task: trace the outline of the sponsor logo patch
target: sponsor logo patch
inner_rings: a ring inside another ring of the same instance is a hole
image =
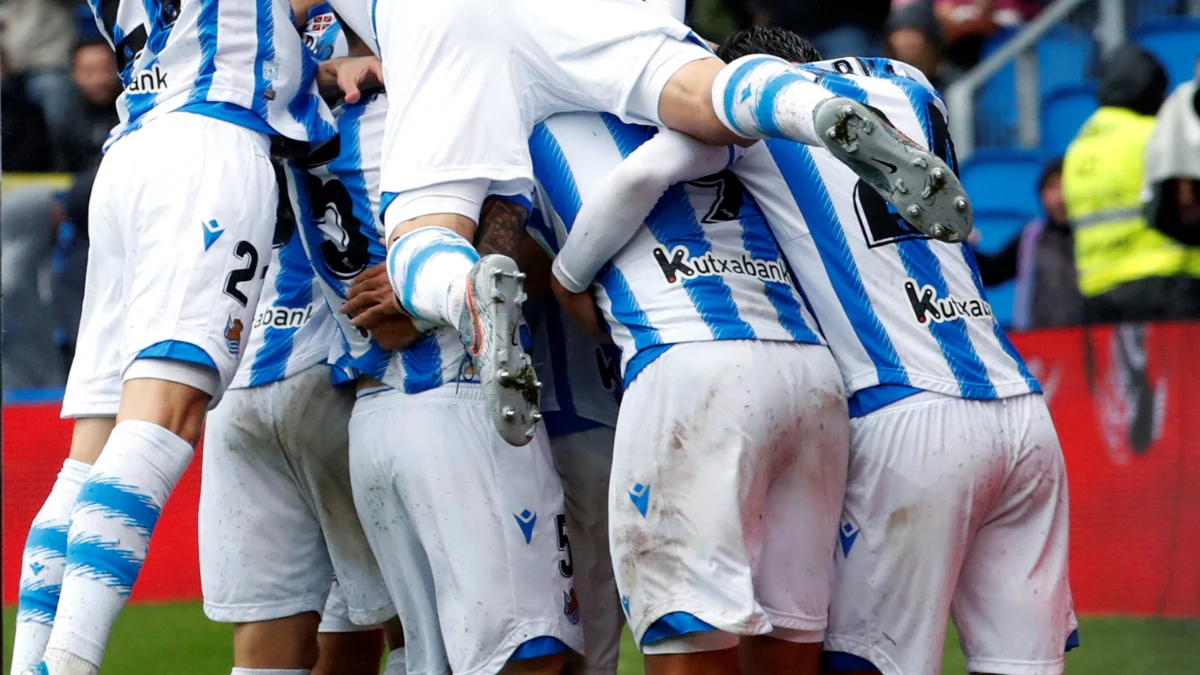
[[[239,355],[241,351],[241,342],[244,329],[243,322],[239,319],[229,316],[224,334],[228,350],[232,355]]]
[[[915,280],[909,279],[904,284],[904,288],[917,322],[923,325],[946,322],[964,318],[981,318],[992,319],[993,311],[990,303],[980,298],[960,299],[952,295],[942,298],[938,298],[936,290],[930,284],[919,287]]]

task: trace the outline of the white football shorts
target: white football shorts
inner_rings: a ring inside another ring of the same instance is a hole
[[[417,200],[416,189],[486,179],[493,194],[522,194],[534,188],[528,139],[535,125],[553,113],[573,111],[611,112],[627,122],[658,125],[658,99],[668,80],[683,64],[714,56],[685,25],[637,0],[587,0],[579,3],[556,0],[443,0],[423,3],[379,3],[375,20],[387,89],[392,100],[406,102],[389,109],[383,149],[381,192],[401,194],[384,215],[389,230],[401,221],[446,210],[436,199]],[[479,206],[475,204],[466,216],[478,219]],[[445,196],[462,192],[448,189]]]
[[[353,622],[350,618],[349,605],[344,591],[335,579],[331,584],[324,608],[321,615],[321,619],[318,629],[318,633],[340,633],[365,632],[380,629],[378,625],[361,626]]]
[[[443,673],[447,661],[455,675],[495,675],[526,642],[533,648],[555,640],[579,653],[583,648],[578,604],[573,591],[562,492],[544,432],[520,449],[509,445],[497,435],[478,383],[453,383],[411,396],[393,389],[358,398],[350,424],[352,482],[359,513],[404,628],[409,673]]]
[[[792,642],[820,642],[825,630],[837,523],[841,512],[847,461],[847,409],[840,374],[827,347],[783,342],[715,341],[676,344],[643,370],[625,392],[618,421],[610,490],[610,539],[617,581],[633,634],[644,651],[692,651],[733,647],[739,635],[773,634]],[[703,634],[713,628],[725,634],[720,644],[701,634],[707,646],[694,650],[676,639],[690,630]]]
[[[348,426],[355,396],[351,389],[331,386],[329,366],[321,364],[281,381],[259,387],[229,390],[222,404],[209,414],[205,433],[201,495],[198,515],[200,565],[205,614],[214,621],[240,623],[270,620],[308,612],[323,612],[335,574],[347,605],[346,616],[359,625],[375,625],[396,615],[358,516],[351,491],[348,449]]]
[[[925,392],[851,421],[851,457],[847,491],[836,559],[836,579],[825,649],[864,658],[886,675],[926,675],[940,671],[948,613],[955,622],[967,660],[967,671],[1004,675],[1058,675],[1064,671],[1064,648],[1076,626],[1068,580],[1068,493],[1062,450],[1042,395],[1031,394],[995,401],[966,400]]]
[[[116,416],[124,377],[134,359],[145,358],[148,367],[163,358],[213,369],[220,377],[211,401],[214,407],[235,374],[254,314],[271,248],[276,217],[277,185],[269,157],[270,141],[265,135],[209,117],[177,112],[156,119],[116,142],[103,157],[92,189],[89,214],[90,250],[76,354],[70,372],[62,406],[62,417]]]
[[[608,533],[608,492],[615,436],[614,428],[602,426],[549,439],[555,467],[562,481],[570,555],[568,559],[576,582],[575,587],[581,609],[581,624],[584,640],[584,652],[579,664],[570,663],[565,673],[581,675],[616,675],[621,635],[625,623],[613,570]]]

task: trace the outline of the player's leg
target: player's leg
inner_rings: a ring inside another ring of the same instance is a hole
[[[94,672],[101,660],[109,632],[139,573],[161,508],[190,461],[209,401],[218,396],[236,369],[243,327],[249,324],[261,284],[257,252],[270,246],[276,191],[268,155],[270,142],[263,136],[232,125],[181,113],[160,118],[118,142],[109,152],[118,154],[123,185],[111,216],[121,229],[125,255],[123,274],[126,315],[121,332],[109,337],[120,342],[123,385],[117,423],[81,492],[71,517],[65,574],[57,616],[45,659],[50,674]]]
[[[295,479],[290,456],[281,440],[279,411],[295,403],[296,381],[310,372],[260,387],[230,390],[209,417],[206,427],[198,526],[201,575],[205,614],[213,621],[233,623],[234,674],[274,669],[309,671],[318,658],[317,632],[333,572],[318,522]]]
[[[1002,424],[983,404],[924,392],[851,421],[851,452],[845,504],[838,534],[835,576],[824,662],[826,673],[881,672],[885,675],[911,675],[938,671],[954,586],[974,535],[1003,484],[1007,465]]]
[[[608,537],[608,497],[615,429],[602,427],[551,438],[550,443],[556,470],[561,478],[565,505],[566,534],[569,538],[569,563],[576,581],[575,589],[578,599],[578,614],[584,638],[585,652],[581,657],[570,657],[565,672],[569,675],[615,675],[618,665],[620,642],[624,621],[614,575]]]
[[[30,528],[22,558],[19,594],[10,673],[21,673],[41,660],[56,616],[66,564],[68,527],[79,492],[113,429],[120,400],[120,346],[108,336],[118,334],[125,315],[122,294],[124,255],[120,231],[109,216],[110,200],[117,189],[110,170],[99,173],[91,201],[89,230],[96,239],[90,246],[77,349],[64,397],[62,415],[75,418],[69,456]],[[104,159],[108,164],[119,159]]]
[[[967,672],[1000,675],[1059,675],[1064,671],[1063,652],[1079,644],[1068,579],[1068,495],[1066,473],[1061,448],[1045,402],[1039,394],[988,403],[1003,418],[1011,468],[1004,488],[975,537],[964,564],[950,609],[967,659]]]
[[[538,419],[535,380],[529,361],[515,335],[523,294],[521,275],[512,259],[519,231],[512,237],[513,251],[481,258],[473,245],[484,199],[490,194],[515,195],[527,193],[533,186],[527,145],[528,127],[521,116],[518,88],[504,62],[508,58],[505,33],[491,4],[462,0],[447,0],[410,7],[383,3],[375,16],[387,87],[394,101],[421,99],[430,105],[393,105],[388,108],[380,174],[381,214],[387,232],[389,277],[402,306],[424,327],[447,326],[458,329],[488,394],[494,424],[511,445],[527,444]],[[522,229],[527,211],[522,208],[517,227]]]
[[[739,646],[742,675],[771,675],[777,673],[819,673],[822,642],[828,622],[829,591],[834,573],[835,536],[844,502],[849,445],[846,404],[841,375],[831,353],[824,346],[762,343],[758,350],[773,362],[796,361],[799,367],[790,373],[780,368],[779,374],[791,377],[786,384],[793,393],[793,426],[779,425],[767,448],[793,451],[794,459],[775,465],[766,495],[761,546],[755,578],[755,597],[770,617],[773,630],[768,635],[744,636]]]
[[[321,617],[317,639],[319,650],[319,658],[312,670],[312,675],[379,675],[379,668],[384,653],[385,639],[384,630],[376,626],[358,626],[351,621],[345,595],[338,583],[334,580]]]
[[[556,526],[563,509],[561,492],[543,436],[522,448],[510,448],[492,433],[480,386],[463,382],[412,395],[393,392],[375,394],[358,402],[351,427],[352,474],[359,511],[404,625],[409,668],[415,670],[416,642],[437,635],[454,673],[559,673],[567,650],[582,650],[582,639],[571,619],[571,586],[565,540]],[[372,463],[362,461],[371,447],[379,448]]]

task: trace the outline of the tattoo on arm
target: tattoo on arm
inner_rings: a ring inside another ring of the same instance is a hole
[[[499,198],[490,198],[484,202],[474,244],[480,255],[500,254],[516,258],[522,236],[525,230],[528,212],[523,206],[508,200]]]

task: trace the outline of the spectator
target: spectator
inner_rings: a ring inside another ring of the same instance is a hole
[[[6,50],[0,47],[0,156],[3,170],[10,172],[34,172],[47,171],[52,168],[52,155],[46,123],[42,109],[36,102],[28,98],[25,77],[10,70],[10,62]]]
[[[74,103],[75,92],[67,71],[77,32],[76,0],[4,0],[0,5],[0,18],[3,22],[3,42],[11,61],[10,70],[23,76],[28,97],[41,105],[49,132],[51,148],[57,148],[69,124],[69,113]]]
[[[933,0],[933,7],[948,46],[946,57],[962,69],[969,69],[979,61],[984,39],[999,28],[1018,26],[1035,17],[1041,9],[1041,3],[1037,0]]]
[[[76,46],[72,60],[71,77],[79,93],[78,101],[71,112],[69,128],[63,139],[59,166],[68,171],[82,171],[98,162],[104,142],[119,120],[115,105],[122,88],[113,51],[106,41],[101,38],[91,38],[82,41]]]
[[[751,5],[755,10],[755,22],[761,25],[775,24],[807,37],[827,59],[851,56],[864,56],[880,53],[877,45],[890,10],[890,0],[856,0],[852,2],[827,0],[753,0]]]
[[[1146,217],[1151,226],[1189,248],[1190,295],[1200,303],[1200,61],[1198,61],[1196,80],[1179,86],[1162,107],[1158,115],[1156,126],[1148,144],[1146,160],[1146,183],[1142,197],[1147,204]]]
[[[944,91],[963,71],[945,58],[945,46],[939,25],[930,5],[918,1],[894,12],[888,22],[885,52],[888,57],[907,63],[921,70],[939,91]]]
[[[1063,188],[1069,216],[1075,235],[1075,253],[1085,320],[1090,323],[1200,318],[1200,295],[1197,291],[1200,270],[1195,263],[1195,251],[1150,226],[1144,215],[1141,198],[1148,143],[1155,126],[1155,115],[1165,99],[1168,81],[1164,68],[1151,53],[1131,44],[1116,49],[1104,62],[1098,91],[1099,107],[1067,150],[1063,175]]]
[[[1062,192],[1062,159],[1057,159],[1048,164],[1039,180],[1038,191],[1045,215],[1028,223],[1019,234],[999,253],[992,255],[974,252],[985,285],[991,286],[1016,278],[1013,314],[1013,327],[1020,330],[1076,325],[1082,321],[1082,298],[1079,291],[1075,266],[1073,237]]]

